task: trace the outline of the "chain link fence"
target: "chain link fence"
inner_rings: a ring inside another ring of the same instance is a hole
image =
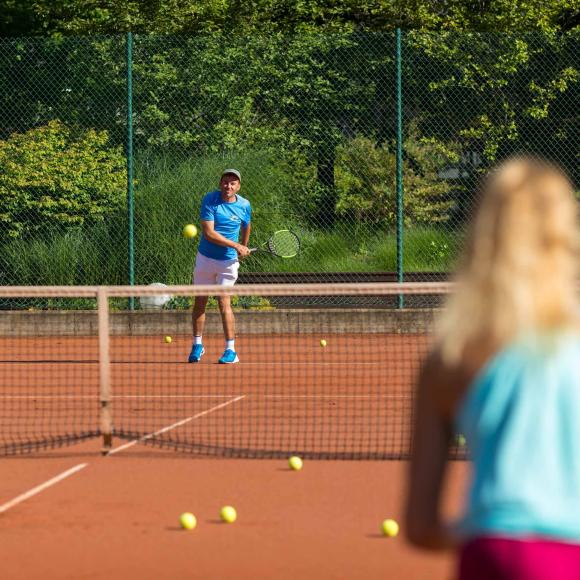
[[[242,193],[253,205],[253,244],[263,243],[274,230],[289,228],[302,238],[302,252],[293,261],[258,255],[242,263],[242,276],[255,281],[321,281],[394,280],[441,279],[452,266],[462,243],[463,226],[471,211],[478,178],[491,164],[513,152],[536,152],[559,162],[578,184],[578,29],[564,35],[403,32],[366,34],[242,37],[216,34],[209,36],[143,36],[48,39],[5,39],[0,41],[0,276],[1,285],[168,284],[189,283],[197,244],[180,236],[184,223],[198,223],[202,195],[216,188],[222,169],[235,166],[242,172]]]

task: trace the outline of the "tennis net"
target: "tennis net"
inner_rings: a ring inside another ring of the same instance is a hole
[[[422,305],[437,302],[450,290],[447,284],[410,284],[270,285],[247,285],[231,288],[202,286],[134,287],[0,287],[0,298],[45,305],[43,309],[0,311],[0,455],[23,453],[101,437],[104,452],[134,442],[172,448],[197,454],[238,457],[285,457],[295,453],[307,458],[350,459],[406,458],[410,454],[414,379],[427,350],[436,310]],[[199,363],[187,363],[192,345],[192,300],[204,296],[229,296],[234,306],[239,364],[217,364],[225,346],[220,312],[215,298],[211,298],[206,312],[203,342],[205,352]],[[289,309],[278,306],[278,299],[290,296],[378,297],[371,308],[362,307]],[[134,298],[135,310],[125,309],[127,298]]]

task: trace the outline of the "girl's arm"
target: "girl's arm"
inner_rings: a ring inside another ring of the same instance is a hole
[[[449,397],[451,377],[444,370],[436,354],[432,354],[424,365],[418,382],[414,421],[413,452],[409,473],[405,528],[409,541],[416,546],[428,549],[437,550],[452,548],[456,544],[441,516],[441,500],[450,441],[452,434],[452,426],[449,414],[444,411],[445,405],[442,399]]]

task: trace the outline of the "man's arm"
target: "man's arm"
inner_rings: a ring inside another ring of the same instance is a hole
[[[214,221],[207,221],[203,220],[201,221],[203,236],[209,241],[217,245],[234,248],[240,257],[245,257],[249,255],[249,250],[245,245],[228,239],[214,230]]]
[[[241,244],[244,246],[248,246],[249,242],[250,235],[251,229],[251,223],[248,223],[247,226],[242,225],[241,228]]]

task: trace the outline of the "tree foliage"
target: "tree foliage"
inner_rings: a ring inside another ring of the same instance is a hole
[[[397,220],[396,207],[397,192],[395,187],[396,161],[394,147],[386,144],[378,146],[372,141],[363,137],[358,137],[338,148],[336,163],[336,184],[338,192],[337,213],[343,217],[348,217],[357,222],[385,226],[395,226]],[[405,194],[404,199],[404,214],[407,225],[433,224],[447,221],[452,203],[449,196],[451,188],[448,183],[437,178],[437,172],[457,160],[457,154],[451,150],[443,148],[436,142],[425,140],[416,140],[405,143],[405,148],[413,163],[406,164],[403,176]]]
[[[577,99],[580,76],[576,63],[580,30],[576,29],[562,35],[547,33],[516,33],[512,34],[457,32],[429,33],[411,32],[406,36],[405,49],[408,64],[405,79],[407,108],[415,113],[420,134],[435,138],[441,142],[456,140],[466,149],[479,155],[484,167],[515,151],[526,151],[544,155],[558,161],[577,177],[577,116],[574,103]]]
[[[541,30],[545,32],[570,29],[578,24],[578,0],[412,0],[163,0],[127,0],[123,2],[112,0],[0,0],[0,35],[13,36],[48,34],[109,34],[129,31],[167,34],[230,31],[232,35],[239,33],[337,31],[343,32],[357,30],[385,31],[397,26],[407,29],[438,30],[469,30],[483,32]]]
[[[125,179],[125,160],[119,148],[109,148],[107,133],[88,130],[77,133],[56,120],[22,134],[13,134],[7,141],[0,141],[0,219],[3,223],[2,237],[18,238],[40,233],[46,237],[54,234],[55,229],[63,231],[76,227],[101,221],[120,207],[124,201]]]
[[[392,169],[391,143],[396,136],[396,104],[394,27],[403,27],[403,113],[405,121],[406,181],[410,197],[422,191],[426,215],[443,220],[445,203],[438,210],[430,205],[434,195],[447,195],[438,176],[447,164],[462,162],[461,151],[476,156],[482,169],[513,150],[532,151],[556,158],[572,173],[577,172],[577,115],[573,114],[578,95],[576,0],[494,0],[371,0],[247,0],[148,0],[120,2],[109,0],[0,0],[0,29],[6,34],[44,35],[45,38],[5,40],[0,44],[0,136],[10,143],[12,134],[45,128],[54,118],[99,135],[105,129],[113,144],[124,144],[126,71],[124,37],[99,35],[135,31],[133,62],[134,91],[133,100],[135,149],[142,158],[162,156],[175,162],[243,151],[262,151],[290,167],[302,180],[302,192],[296,195],[304,207],[321,208],[328,217],[357,206],[370,222],[378,210],[363,211],[374,185],[360,182],[352,170],[355,160],[377,179],[386,180],[381,163]],[[413,221],[421,221],[421,211],[411,208]]]

